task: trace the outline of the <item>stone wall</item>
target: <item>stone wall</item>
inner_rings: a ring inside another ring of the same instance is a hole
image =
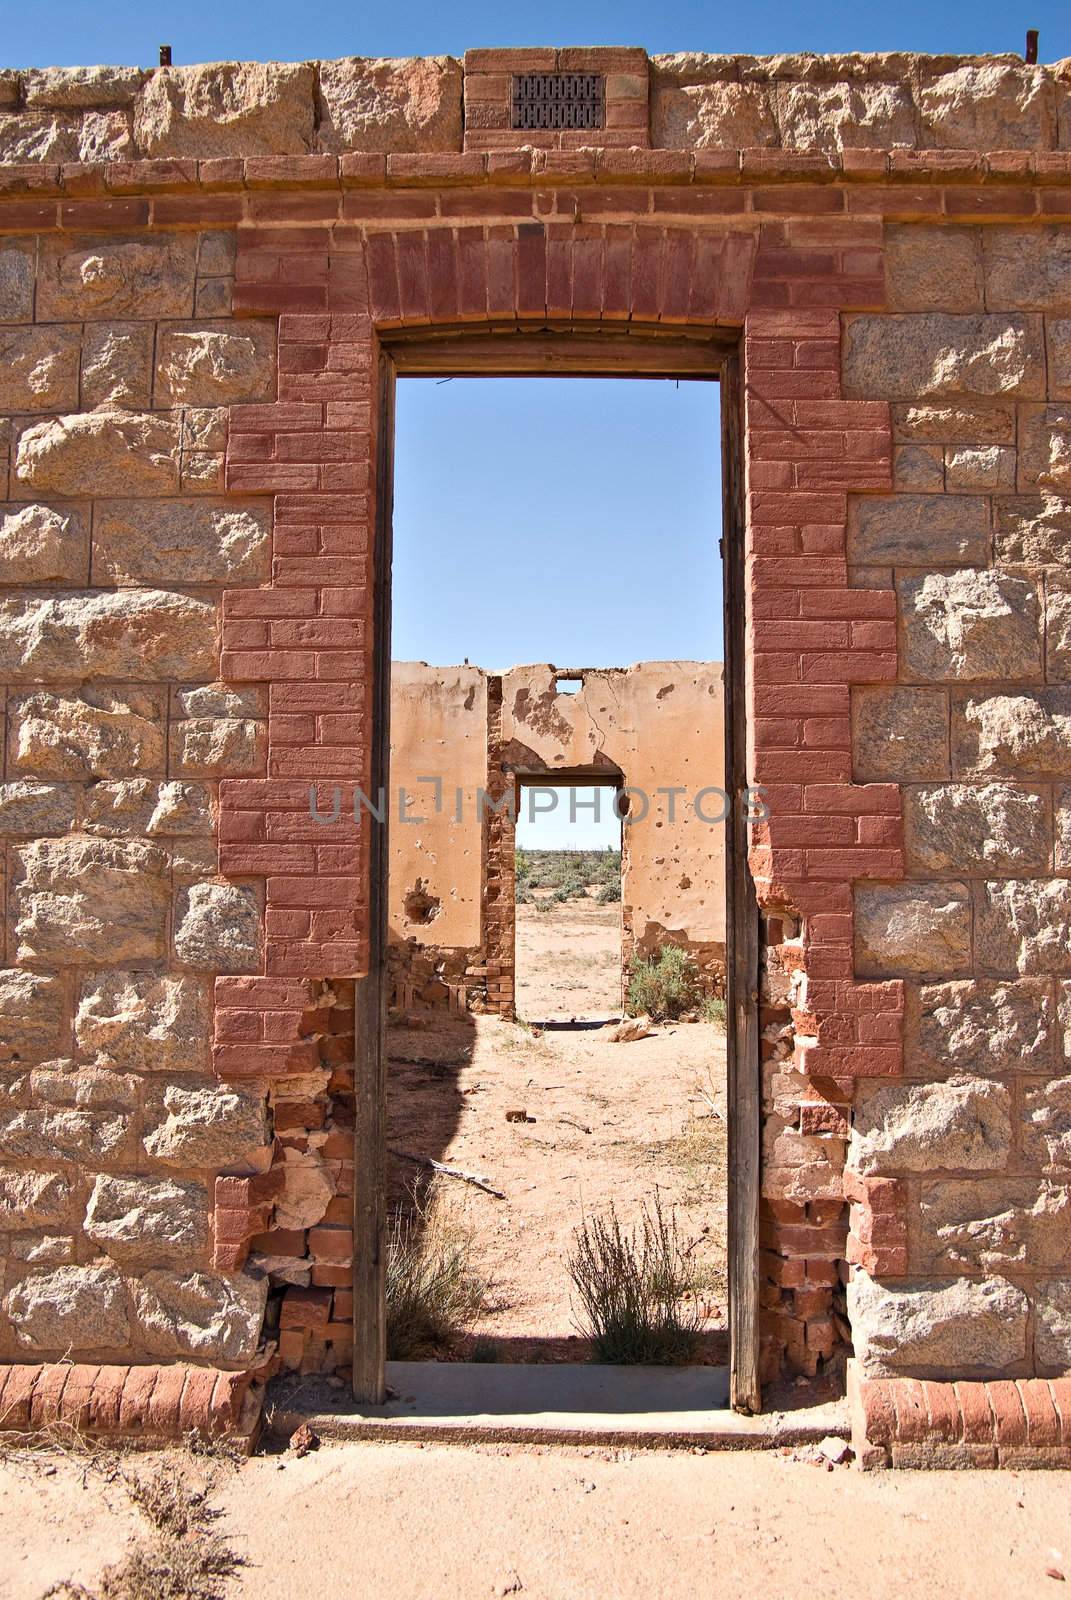
[[[588,671],[565,678],[548,664],[517,666],[498,676],[473,667],[449,668],[397,662],[392,665],[391,857],[389,905],[393,1002],[404,1011],[414,1002],[496,1010],[512,1016],[514,996],[513,825],[480,796],[507,795],[515,814],[524,802],[517,784],[526,779],[612,783],[624,789],[622,840],[622,971],[636,954],[651,955],[665,942],[688,948],[712,992],[723,991],[725,948],[724,798],[724,708],[721,664],[674,661]],[[613,789],[605,791],[605,816],[615,802]],[[443,786],[436,804],[435,777]]]
[[[535,141],[495,124],[507,76],[532,53],[474,52],[462,63],[356,63],[0,74],[0,666],[5,695],[3,1073],[0,1110],[1,1357],[251,1364],[269,1283],[268,1326],[289,1365],[338,1365],[351,1337],[352,980],[367,964],[368,829],[320,823],[335,786],[368,788],[373,587],[383,356],[414,329],[577,330],[742,354],[749,782],[764,785],[770,817],[752,827],[750,858],[764,929],[761,1295],[765,1370],[822,1371],[853,1341],[866,1370],[896,1384],[953,1376],[1035,1381],[1071,1368],[1067,1023],[1068,941],[1066,552],[1071,525],[1068,70],[999,58],[672,58],[548,51],[551,66],[605,72],[617,127]],[[490,696],[492,743],[508,736],[508,703]]]
[[[7,895],[5,969],[0,976],[0,1193],[3,1281],[0,1351],[5,1357],[142,1355],[249,1364],[259,1340],[266,1286],[240,1273],[212,1224],[218,1174],[255,1175],[270,1165],[273,1133],[262,1084],[220,1084],[211,1070],[212,975],[253,970],[261,961],[260,888],[220,877],[217,845],[219,780],[264,772],[267,690],[220,681],[221,593],[262,583],[270,571],[272,501],[225,491],[229,404],[275,396],[277,327],[269,320],[229,321],[234,235],[210,230],[141,238],[79,233],[7,239],[0,250],[0,405],[6,414],[0,514],[0,637],[6,736],[0,815]]]

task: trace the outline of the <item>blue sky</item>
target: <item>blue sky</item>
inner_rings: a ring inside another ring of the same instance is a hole
[[[566,44],[638,44],[654,51],[692,50],[767,53],[807,49],[821,51],[900,49],[963,53],[1022,49],[1025,29],[1033,25],[1041,32],[1041,60],[1071,56],[1071,9],[1064,0],[1032,0],[1025,12],[988,0],[960,0],[936,6],[929,0],[903,0],[895,7],[800,6],[785,0],[755,0],[741,8],[668,0],[656,6],[629,0],[553,0],[531,7],[467,0],[447,6],[424,0],[362,9],[330,0],[315,6],[294,5],[293,0],[227,0],[214,6],[195,0],[183,7],[149,7],[134,0],[51,0],[47,5],[19,6],[5,5],[0,55],[7,66],[103,62],[153,65],[160,41],[172,43],[175,63],[232,58],[290,60],[358,54],[458,54],[475,45]]]

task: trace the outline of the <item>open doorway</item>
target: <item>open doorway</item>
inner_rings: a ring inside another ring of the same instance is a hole
[[[446,1193],[458,1225],[495,1261],[480,1305],[465,1319],[465,1334],[441,1354],[487,1360],[578,1359],[594,1353],[580,1326],[568,1238],[594,1213],[615,1216],[631,1239],[667,1207],[675,1229],[682,1205],[706,1208],[710,1219],[684,1218],[679,1257],[705,1257],[687,1287],[699,1336],[689,1358],[710,1361],[725,1357],[726,1307],[726,1156],[728,1121],[724,1034],[726,809],[695,805],[696,796],[723,792],[718,426],[710,390],[699,434],[684,448],[705,479],[650,470],[598,395],[588,412],[623,449],[609,462],[609,483],[617,473],[626,496],[639,475],[662,486],[673,483],[682,503],[677,517],[664,504],[643,534],[648,577],[637,605],[635,570],[624,561],[620,516],[606,510],[606,479],[597,454],[584,467],[605,500],[578,513],[559,455],[534,452],[554,464],[554,496],[538,509],[570,535],[583,558],[599,543],[600,575],[627,572],[625,616],[577,580],[575,561],[564,583],[561,553],[540,542],[538,569],[552,581],[542,594],[533,590],[531,552],[518,531],[518,506],[531,512],[531,414],[517,435],[528,443],[527,492],[491,507],[466,547],[450,549],[455,567],[466,571],[489,627],[474,637],[450,643],[443,619],[458,619],[428,562],[428,532],[443,543],[443,512],[467,480],[455,433],[439,473],[427,470],[435,435],[425,419],[408,434],[405,399],[399,409],[390,788],[399,805],[392,823],[384,912],[389,1025],[385,1033],[388,1179],[385,1234],[408,1209],[410,1237],[432,1229],[432,1209]],[[605,1024],[592,1044],[642,1046],[616,1068],[620,1105],[629,1099],[645,1121],[644,1093],[662,1113],[634,1131],[594,1124],[545,1096],[558,1096],[591,1079],[591,1068],[574,1038],[542,1084],[532,1065],[535,1048],[549,1049],[545,1024],[590,1020],[569,1014],[529,1022],[519,1003],[518,910],[532,903],[532,862],[522,841],[518,855],[518,804],[538,784],[612,795],[630,839],[608,853],[613,865],[579,887],[592,902],[617,887],[621,916],[615,1003],[604,1022],[617,1030],[642,967],[684,973],[686,997],[665,1005],[663,992],[612,1038]],[[673,682],[659,682],[651,703],[665,715],[662,742],[686,753],[699,732],[690,784],[656,784],[658,744],[629,721],[631,775],[613,762],[601,744],[600,715],[592,703],[573,714],[585,677],[618,701],[628,672],[657,665]],[[701,1074],[679,1094],[655,1057],[684,1025],[710,1031]],[[660,641],[647,651],[637,615],[642,610],[686,646],[688,614],[703,618],[704,651],[673,657]],[[581,674],[522,664],[524,660],[594,659],[592,616],[607,614],[617,650]],[[695,942],[681,916],[694,888],[721,916],[721,943],[709,932]],[[550,1131],[578,1171],[567,1175],[571,1190],[547,1188],[538,1179]],[[649,838],[641,852],[649,886],[638,920],[624,881],[624,867],[649,820]],[[403,488],[415,458],[435,485],[434,515],[414,518]],[[674,809],[686,810],[695,871],[679,868]],[[688,603],[664,602],[653,575],[672,570]],[[666,555],[702,551],[706,574],[681,574]],[[582,634],[561,639],[561,619],[579,590]],[[519,620],[542,619],[541,650],[520,638]],[[399,780],[408,750],[409,774],[432,802],[412,809],[416,791]],[[516,592],[511,605],[495,592],[494,573],[506,573]],[[719,753],[717,774],[701,758],[704,733]],[[414,618],[426,629],[427,650],[409,645]],[[590,1149],[617,1150],[598,1176]],[[698,715],[677,681],[707,696]],[[546,740],[558,741],[568,753],[548,764]],[[693,1192],[689,1203],[676,1190],[672,1167]],[[407,604],[407,565],[420,571]],[[482,438],[477,462],[496,458]],[[587,760],[576,761],[578,744],[588,741]]]
[[[623,1001],[622,937],[622,825],[619,781],[559,783],[549,773],[545,779],[522,782],[519,792],[515,864],[515,1009],[518,1020],[534,1026],[600,1026],[620,1018]]]

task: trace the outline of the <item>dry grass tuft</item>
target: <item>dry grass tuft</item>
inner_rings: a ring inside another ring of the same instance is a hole
[[[657,1190],[653,1202],[644,1204],[640,1226],[626,1232],[612,1203],[606,1215],[586,1219],[574,1234],[575,1244],[567,1265],[582,1307],[577,1329],[592,1341],[594,1358],[600,1362],[630,1364],[682,1364],[695,1354],[700,1324],[694,1269],[678,1238],[674,1215],[666,1219]]]
[[[430,1197],[394,1214],[389,1225],[386,1282],[387,1356],[394,1360],[417,1359],[447,1353],[470,1328],[486,1304],[492,1287],[489,1279],[477,1264],[475,1232],[452,1213],[435,1189]]]

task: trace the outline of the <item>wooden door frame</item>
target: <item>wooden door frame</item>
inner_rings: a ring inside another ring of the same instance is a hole
[[[393,335],[381,345],[376,403],[374,594],[371,793],[389,784],[391,644],[390,635],[395,383],[397,376],[605,376],[720,380],[722,432],[726,790],[732,798],[726,879],[727,1021],[729,1148],[728,1217],[730,1329],[730,1402],[737,1411],[759,1411],[758,1239],[761,1097],[758,1015],[759,914],[747,861],[746,783],[747,709],[743,492],[743,426],[738,338],[722,329],[612,328],[593,333],[589,324],[581,332],[562,327],[500,332],[469,327]],[[370,863],[370,950],[368,974],[357,982],[355,1006],[354,1350],[353,1397],[362,1404],[382,1404],[385,1398],[386,1136],[386,966],[388,902],[388,826],[386,820],[373,830]]]

